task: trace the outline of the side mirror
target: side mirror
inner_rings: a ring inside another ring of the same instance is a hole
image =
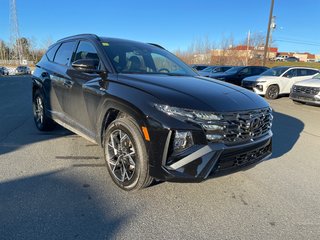
[[[93,59],[79,59],[72,63],[72,67],[77,70],[82,72],[93,73],[100,73],[101,71],[97,69],[99,64],[99,60]]]

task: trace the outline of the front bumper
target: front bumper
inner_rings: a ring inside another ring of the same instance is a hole
[[[211,143],[202,146],[192,153],[172,164],[168,165],[165,164],[165,160],[166,156],[165,155],[160,169],[154,169],[157,174],[155,177],[161,180],[179,182],[200,182],[213,175],[218,175],[218,174],[231,172],[247,166],[255,164],[266,159],[271,156],[272,150],[272,134],[270,130],[267,134],[253,142],[246,143],[240,145],[228,146],[222,143]]]
[[[318,95],[307,94],[301,93],[291,93],[290,95],[290,99],[301,102],[309,103],[313,104],[320,105],[320,96]]]
[[[243,79],[241,86],[244,88],[251,90],[254,90],[252,89],[256,86],[256,82],[254,81],[244,81]]]

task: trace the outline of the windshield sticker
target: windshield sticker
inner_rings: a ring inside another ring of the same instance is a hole
[[[103,42],[102,45],[105,46],[109,46],[109,43],[105,42]]]

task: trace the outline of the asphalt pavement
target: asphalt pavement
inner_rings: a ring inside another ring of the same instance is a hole
[[[213,178],[201,183],[188,184],[182,183],[161,183],[134,193],[125,192],[117,188],[112,182],[108,174],[100,147],[60,127],[51,132],[41,133],[35,128],[32,117],[31,94],[31,77],[0,77],[0,239],[158,239],[320,239],[320,108],[306,105],[295,105],[287,96],[270,102],[274,110],[274,124],[273,155],[270,160],[261,163],[253,168],[217,178]]]

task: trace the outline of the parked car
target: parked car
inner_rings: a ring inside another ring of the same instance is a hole
[[[202,76],[206,77],[210,77],[213,75],[211,74],[221,73],[226,71],[232,67],[233,66],[210,66],[200,71],[197,72]]]
[[[285,59],[285,61],[290,62],[299,62],[299,58],[293,57],[289,57]]]
[[[6,67],[0,66],[0,75],[9,75],[9,71]]]
[[[208,67],[208,65],[200,64],[194,64],[190,65],[194,70],[199,71],[200,71]]]
[[[278,56],[273,59],[276,61],[284,61],[289,57],[287,56]]]
[[[316,74],[313,78],[302,81],[295,83],[291,89],[290,96],[290,97],[294,102],[301,103],[310,103],[318,105],[320,105],[320,74]]]
[[[134,190],[150,185],[154,179],[185,182],[205,180],[209,175],[230,171],[259,162],[271,155],[271,138],[272,112],[267,102],[252,92],[240,87],[214,80],[204,79],[174,55],[158,45],[85,34],[65,38],[52,45],[38,63],[33,75],[33,113],[36,126],[41,131],[51,130],[56,122],[91,141],[102,146],[107,169],[116,185],[125,190]]]
[[[276,99],[281,94],[289,94],[291,88],[295,83],[312,77],[319,73],[319,69],[300,67],[274,67],[263,73],[259,76],[250,77],[243,79],[242,86],[246,88],[251,89],[258,94],[264,96],[269,99]]]
[[[259,66],[236,66],[238,67],[233,67],[223,73],[219,73],[213,74],[211,76],[212,78],[231,83],[240,86],[243,79],[250,76],[258,75],[267,70],[268,69],[267,67]]]
[[[31,69],[27,66],[18,66],[15,71],[15,74],[18,75],[31,74]]]

